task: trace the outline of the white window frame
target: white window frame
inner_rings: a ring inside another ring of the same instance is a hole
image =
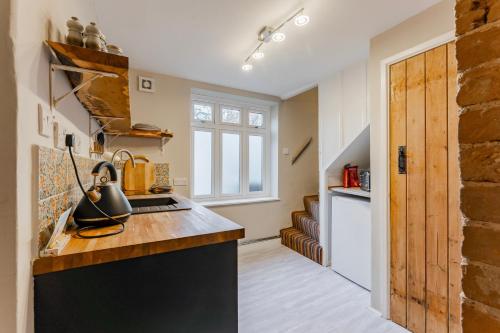
[[[244,157],[243,146],[244,134],[240,130],[218,129],[219,137],[219,156],[220,166],[218,172],[218,179],[221,180],[217,183],[220,185],[219,197],[222,199],[232,199],[236,198],[241,197],[244,192],[244,174],[243,169]],[[240,189],[239,193],[223,193],[222,186],[222,180],[224,169],[222,164],[223,156],[223,150],[222,148],[223,142],[222,138],[224,134],[235,134],[239,135],[239,164],[240,168],[239,173],[239,185]]]
[[[219,118],[218,116],[217,124],[221,125],[230,126],[242,127],[245,125],[243,117],[246,112],[239,106],[233,105],[226,103],[218,103],[219,107],[218,114]],[[240,111],[240,122],[238,123],[234,123],[224,122],[222,119],[222,109],[224,108],[231,109]]]
[[[238,96],[223,95],[223,96],[207,94],[201,95],[193,93],[191,97],[191,180],[190,184],[191,198],[196,201],[224,203],[225,202],[237,202],[238,200],[272,198],[277,200],[277,184],[272,178],[277,172],[273,172],[272,159],[272,139],[275,135],[271,134],[271,121],[275,118],[272,113],[277,110],[277,103],[259,103],[259,101],[240,100]],[[212,196],[195,196],[194,191],[194,132],[198,130],[212,131],[213,135],[212,146],[212,159],[213,163],[212,172]],[[240,194],[222,194],[222,133],[238,133],[240,137]],[[263,137],[263,160],[262,180],[263,190],[258,192],[250,192],[249,183],[249,135],[258,135]],[[196,103],[213,105],[213,122],[203,122],[194,120],[194,107]],[[223,107],[236,108],[240,110],[240,124],[222,123],[221,115]],[[264,117],[264,123],[262,127],[249,126],[249,112],[255,112],[262,113]]]
[[[191,132],[191,163],[192,165],[191,178],[194,179],[194,135],[196,131],[208,132],[212,134],[211,161],[212,161],[211,170],[212,171],[211,176],[211,193],[207,195],[199,195],[198,198],[200,199],[207,198],[211,198],[215,196],[216,190],[216,184],[214,174],[214,169],[215,171],[217,161],[215,159],[215,148],[217,147],[216,142],[216,137],[217,137],[215,129],[201,126],[193,126]],[[192,190],[194,194],[194,182],[192,182]]]
[[[215,123],[216,119],[216,111],[215,104],[211,102],[199,100],[192,100],[191,107],[191,121],[193,124],[197,124],[201,125],[206,124],[210,124]],[[210,121],[205,121],[199,120],[194,118],[194,105],[196,104],[210,106],[212,109],[212,120]]]

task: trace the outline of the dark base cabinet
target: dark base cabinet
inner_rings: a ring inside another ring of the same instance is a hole
[[[137,258],[35,276],[35,333],[199,333],[232,333],[238,331],[237,270],[237,247],[236,241]]]

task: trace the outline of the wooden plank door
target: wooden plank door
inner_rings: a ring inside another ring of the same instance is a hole
[[[458,161],[458,117],[456,103],[457,77],[454,43],[436,48],[390,66],[390,169],[391,277],[390,314],[392,320],[416,333],[437,332],[460,332],[460,252],[461,232],[458,201],[459,186]],[[406,171],[401,173],[399,162],[399,149],[402,145],[406,148]]]
[[[426,270],[425,256],[426,236],[426,209],[425,197],[426,193],[426,156],[425,152],[426,132],[426,93],[425,86],[426,76],[425,55],[422,54],[407,60],[407,130],[407,242],[407,249],[415,249],[407,252],[408,267],[407,282],[408,293],[407,302],[407,311],[408,315],[407,328],[413,332],[425,332]]]
[[[447,164],[448,160],[447,151],[448,140],[447,125],[447,46],[445,45],[426,53],[426,138],[425,142],[426,160],[426,303],[428,308],[426,319],[426,332],[433,333],[447,332],[448,304],[448,170]],[[410,252],[415,249],[408,248]]]
[[[448,45],[448,151],[448,205],[449,229],[448,233],[449,241],[449,269],[449,332],[457,333],[462,331],[461,324],[461,277],[462,279],[461,261],[462,225],[459,205],[460,183],[459,151],[458,138],[459,110],[456,100],[456,97],[458,88],[457,71],[456,48],[453,42]]]
[[[402,62],[391,67],[390,78],[391,82],[390,87],[390,166],[391,173],[390,192],[390,211],[391,221],[390,225],[391,259],[391,265],[390,269],[391,275],[390,297],[391,307],[391,319],[402,326],[406,326],[406,302],[407,298],[406,287],[406,266],[406,232],[406,175],[398,173],[398,148],[406,146],[406,62]]]

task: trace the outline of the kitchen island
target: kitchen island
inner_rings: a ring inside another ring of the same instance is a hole
[[[114,332],[126,333],[148,332],[237,332],[237,240],[244,237],[244,228],[185,198],[174,195],[175,200],[188,204],[192,209],[178,211],[136,215],[131,216],[123,233],[111,237],[92,239],[81,239],[73,237],[59,256],[35,259],[33,266],[35,285],[35,328],[38,333],[97,332],[101,333]]]

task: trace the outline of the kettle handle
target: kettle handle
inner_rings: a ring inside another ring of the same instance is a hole
[[[92,175],[94,176],[98,176],[100,172],[103,168],[107,168],[109,171],[110,175],[110,179],[112,182],[116,182],[118,178],[116,170],[114,166],[110,162],[104,161],[102,161],[97,164],[96,164],[92,170]]]

